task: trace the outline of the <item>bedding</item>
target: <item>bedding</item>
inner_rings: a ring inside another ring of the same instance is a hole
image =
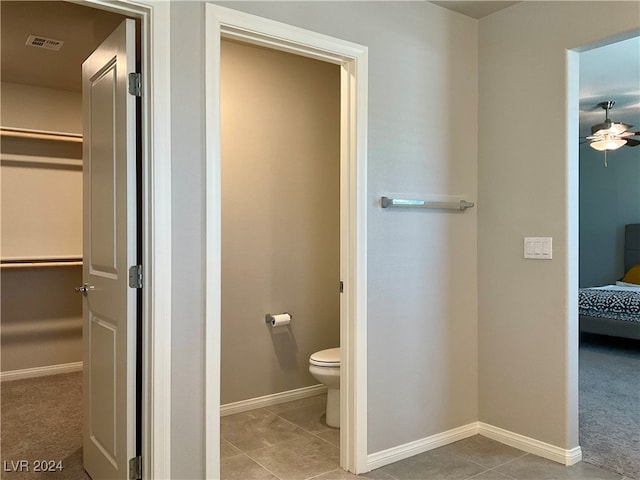
[[[579,291],[579,314],[592,317],[612,319],[640,323],[640,285],[625,284],[627,285],[609,285],[600,287],[582,288]]]
[[[640,285],[636,276],[640,262],[640,223],[626,224],[625,229],[624,265],[625,275],[616,285],[579,289],[579,317],[580,331],[590,333],[635,339],[640,341]]]

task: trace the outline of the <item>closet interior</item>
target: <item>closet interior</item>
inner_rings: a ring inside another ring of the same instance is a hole
[[[2,83],[3,104],[0,150],[1,200],[1,350],[2,379],[5,380],[78,370],[82,369],[82,297],[73,290],[82,283],[82,166],[81,103],[80,94],[24,85]],[[36,101],[24,101],[26,97]]]
[[[73,289],[82,285],[82,224],[83,208],[82,179],[82,63],[124,19],[121,15],[64,1],[16,1],[0,3],[1,76],[0,91],[2,106],[0,113],[0,201],[1,317],[0,332],[2,381],[82,370],[82,296]]]

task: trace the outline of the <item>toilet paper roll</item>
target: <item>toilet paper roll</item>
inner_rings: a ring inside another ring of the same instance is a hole
[[[270,315],[269,314],[270,319],[270,323],[272,327],[284,326],[289,324],[291,320],[291,315],[287,313],[280,313],[282,314]]]

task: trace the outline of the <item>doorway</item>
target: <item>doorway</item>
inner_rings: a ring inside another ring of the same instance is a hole
[[[154,130],[169,128],[168,95],[162,100],[146,95],[141,102],[142,142],[141,186],[144,217],[142,224],[143,234],[142,249],[143,263],[148,268],[143,297],[142,339],[145,354],[142,360],[141,370],[143,377],[143,399],[145,407],[141,417],[145,473],[156,472],[155,476],[170,476],[159,472],[169,472],[169,442],[165,440],[169,430],[169,413],[163,406],[169,400],[165,390],[169,386],[168,355],[162,350],[162,362],[153,361],[159,356],[154,346],[162,347],[171,339],[162,333],[162,325],[169,325],[170,309],[164,310],[170,302],[170,277],[163,277],[170,268],[170,262],[153,269],[155,253],[170,243],[170,204],[163,202],[154,202],[159,184],[166,182],[169,165],[169,156],[160,152],[169,151],[166,138],[154,134]],[[149,94],[156,85],[162,85],[163,70],[157,66],[151,69],[150,57],[165,58],[169,55],[167,45],[162,41],[156,41],[161,35],[150,31],[150,20],[152,16],[157,25],[168,25],[168,8],[163,5],[148,7],[139,2],[135,6],[121,1],[117,7],[105,6],[100,2],[86,1],[82,6],[64,2],[3,2],[2,6],[29,6],[47,8],[75,9],[75,14],[82,10],[91,12],[90,16],[97,18],[126,16],[138,19],[141,33],[143,85]],[[48,69],[41,63],[35,65],[35,69],[42,68],[40,75],[29,75],[29,81],[52,75],[55,69]],[[40,133],[50,134],[52,130],[60,130],[58,122],[53,128],[31,127],[36,135]],[[38,39],[49,46],[56,41],[55,37],[51,39]],[[166,189],[161,189],[164,198],[170,199]],[[72,22],[64,26],[63,31],[67,31]],[[64,268],[77,268],[77,265],[66,265]],[[159,435],[163,442],[153,442]],[[157,152],[152,159],[150,153],[153,149]],[[154,316],[154,325],[149,322],[150,316]],[[45,116],[38,119],[57,120]],[[148,209],[150,204],[154,204],[153,212]],[[50,258],[49,260],[68,260],[60,258]],[[66,362],[72,364],[77,369],[77,362]],[[165,260],[171,252],[164,252]],[[9,79],[3,73],[3,82]],[[7,64],[3,58],[3,71]],[[3,10],[3,22],[7,18]],[[51,142],[51,137],[43,140]],[[78,64],[77,71],[79,76],[80,68]],[[154,126],[150,127],[152,117]],[[6,45],[3,38],[3,50]],[[158,301],[158,295],[164,298]],[[77,165],[72,165],[77,172]],[[52,268],[63,268],[57,265]],[[39,32],[38,37],[45,32]],[[161,333],[157,334],[158,327]]]
[[[92,337],[82,311],[87,301],[77,291],[87,279],[87,243],[83,242],[87,224],[86,217],[95,202],[86,203],[83,191],[90,185],[94,189],[99,186],[87,180],[86,148],[88,132],[84,124],[82,63],[126,20],[124,16],[69,3],[12,2],[2,4],[3,36],[3,96],[9,100],[3,120],[3,295],[12,305],[4,309],[3,321],[17,331],[12,335],[3,335],[3,354],[10,362],[8,375],[19,373],[24,377],[41,375],[37,381],[18,380],[4,385],[4,402],[11,414],[6,427],[21,418],[25,426],[22,442],[8,441],[6,445],[22,445],[31,469],[47,453],[58,471],[74,477],[85,469],[92,472],[86,428],[94,423],[86,417],[87,393],[93,397],[94,387],[105,386],[104,393],[110,391],[109,382],[88,382],[88,372],[93,371],[95,349],[87,350],[84,345]],[[22,399],[15,391],[26,384],[40,400],[27,411],[14,409],[14,404]],[[42,444],[39,430],[48,424],[56,441],[56,447]],[[113,317],[113,325],[131,322],[126,315]],[[25,466],[9,463],[9,471],[22,471]],[[9,460],[14,462],[19,453],[8,448]],[[73,367],[85,373],[54,374],[68,371]],[[16,283],[27,296],[16,295]],[[12,437],[10,429],[5,427],[2,434]],[[41,307],[25,315],[29,307]],[[30,418],[38,418],[40,423],[29,423]],[[71,391],[80,393],[73,396],[64,395]],[[136,442],[134,437],[130,442],[135,449]],[[130,35],[133,46],[136,39]]]
[[[222,37],[308,57],[337,65],[340,69],[340,112],[341,119],[340,152],[340,277],[344,287],[340,302],[341,396],[340,465],[351,472],[360,473],[367,470],[366,415],[366,93],[367,51],[365,47],[218,6],[206,4],[206,72],[207,174],[206,178],[207,204],[206,334],[205,343],[207,361],[206,380],[206,477],[219,477],[220,425],[220,364],[221,284],[221,214],[220,203],[221,181],[220,132],[220,46]]]
[[[248,463],[257,450],[277,463],[268,468],[273,473],[291,465],[287,462],[279,462],[277,450],[291,440],[308,441],[332,451],[333,465],[328,461],[313,468],[311,459],[298,458],[305,466],[304,477],[322,473],[332,466],[337,468],[339,427],[327,410],[326,387],[309,373],[309,357],[316,352],[340,347],[340,68],[336,65],[280,51],[224,39],[221,44],[221,187],[222,226],[221,407],[222,479],[239,460],[236,455],[244,456],[242,463]],[[250,429],[249,423],[257,427],[269,422],[269,430]],[[279,325],[273,325],[266,319],[279,315]],[[307,447],[305,452],[318,451]]]
[[[578,158],[573,174],[578,187],[572,213],[577,221],[574,232],[579,248],[575,272],[579,289],[579,439],[584,461],[631,478],[640,476],[640,464],[636,454],[640,419],[637,414],[637,393],[640,387],[635,373],[640,365],[640,326],[629,320],[628,302],[632,295],[640,295],[640,287],[620,285],[621,281],[633,262],[625,252],[634,248],[632,236],[624,235],[628,225],[640,224],[640,166],[637,147],[633,141],[614,150],[600,151],[590,147],[591,140],[583,138],[592,134],[592,127],[605,121],[605,107],[611,107],[609,114],[612,121],[627,124],[630,132],[636,132],[640,121],[640,37],[609,39],[579,52],[579,85],[571,84],[579,93],[579,128],[581,139]],[[606,72],[616,71],[615,80]],[[609,309],[610,302],[615,302],[616,309]]]

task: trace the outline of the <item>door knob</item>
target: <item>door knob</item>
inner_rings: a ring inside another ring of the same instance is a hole
[[[89,291],[94,289],[96,287],[92,286],[91,286],[86,283],[84,283],[83,286],[74,288],[76,292],[78,292],[82,293],[86,297]]]

